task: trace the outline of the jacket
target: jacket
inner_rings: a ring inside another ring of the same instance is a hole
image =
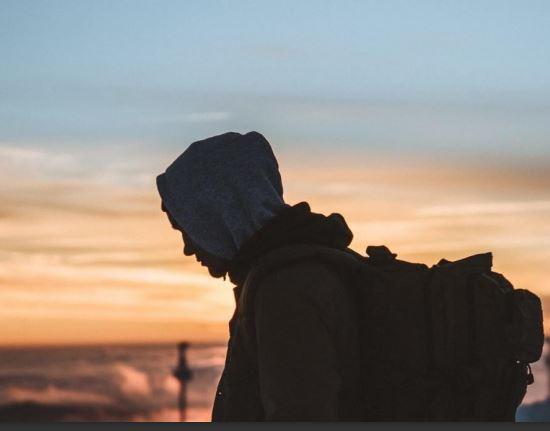
[[[229,325],[230,336],[224,369],[218,385],[212,415],[212,421],[315,421],[360,420],[359,406],[359,346],[354,306],[346,288],[346,278],[336,266],[316,257],[317,250],[336,250],[342,253],[355,253],[348,248],[353,236],[342,216],[336,213],[326,216],[312,212],[305,201],[282,211],[244,243],[233,261],[229,275],[236,286],[234,290],[236,307]]]

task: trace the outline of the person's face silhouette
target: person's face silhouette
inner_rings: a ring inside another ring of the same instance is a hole
[[[184,245],[183,251],[184,255],[189,256],[195,255],[197,262],[200,262],[202,266],[206,266],[208,269],[211,276],[218,278],[223,276],[228,272],[229,263],[225,260],[212,255],[195,244],[191,239],[179,225],[175,219],[171,215],[164,205],[163,203],[161,207],[163,212],[165,212],[171,224],[172,228],[181,232]]]

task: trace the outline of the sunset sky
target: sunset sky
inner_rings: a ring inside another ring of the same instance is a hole
[[[181,239],[162,214],[154,179],[194,140],[232,130],[244,133],[253,129],[265,134],[279,160],[287,204],[307,200],[315,212],[343,214],[355,235],[352,248],[363,253],[368,244],[386,244],[403,259],[435,264],[442,256],[450,260],[492,250],[496,271],[504,273],[517,288],[527,288],[550,300],[550,57],[548,53],[550,5],[547,1],[410,2],[350,1],[329,2],[129,1],[0,1],[0,345],[114,342],[223,341],[227,336],[227,322],[233,310],[232,284],[211,277],[193,259],[183,256]]]

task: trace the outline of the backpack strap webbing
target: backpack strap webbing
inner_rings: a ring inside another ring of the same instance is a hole
[[[300,261],[311,260],[319,260],[326,263],[336,269],[340,275],[351,276],[356,272],[361,271],[361,262],[362,256],[350,249],[343,250],[315,244],[294,244],[275,249],[259,258],[247,276],[239,296],[237,304],[237,308],[241,315],[246,314],[252,305],[253,298],[256,290],[262,278],[276,270],[283,267]]]

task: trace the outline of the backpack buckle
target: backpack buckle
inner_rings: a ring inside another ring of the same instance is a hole
[[[526,377],[526,381],[527,385],[530,385],[534,383],[534,377],[531,369],[530,364],[527,364],[527,368],[528,372]]]

